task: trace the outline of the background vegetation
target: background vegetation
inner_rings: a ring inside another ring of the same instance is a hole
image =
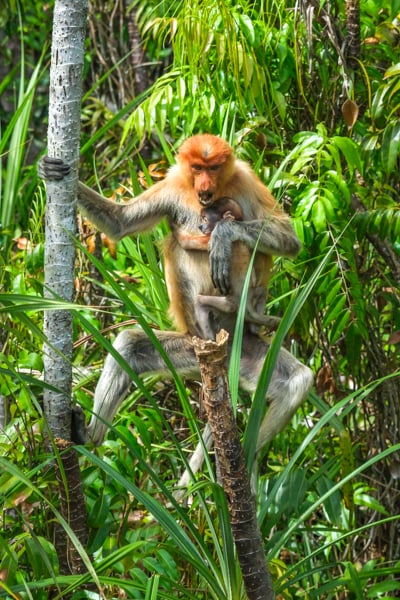
[[[110,194],[135,193],[162,174],[177,145],[190,134],[206,130],[231,140],[239,156],[250,162],[291,215],[304,249],[297,261],[278,260],[271,290],[270,313],[284,315],[294,290],[308,281],[325,256],[326,264],[286,339],[287,347],[315,370],[316,388],[287,429],[273,442],[263,461],[258,493],[259,518],[278,598],[394,598],[400,596],[399,342],[400,220],[398,205],[400,128],[399,0],[360,3],[360,46],[353,30],[355,2],[226,1],[134,2],[91,0],[86,57],[85,94],[82,111],[82,179]],[[127,399],[103,446],[94,452],[79,448],[90,535],[87,549],[77,546],[88,570],[87,575],[60,575],[54,543],[54,522],[61,519],[52,459],[42,444],[46,429],[41,410],[42,383],[43,235],[44,195],[36,174],[36,160],[46,146],[49,47],[53,4],[33,1],[1,4],[0,116],[1,204],[0,384],[4,429],[0,439],[1,548],[0,598],[97,598],[101,588],[105,598],[243,598],[241,579],[233,551],[224,498],[209,463],[186,507],[175,504],[171,495],[187,453],[196,443],[201,410],[197,384],[149,379]],[[126,239],[115,247],[81,221],[81,243],[76,272],[74,399],[89,415],[93,390],[107,346],[117,329],[130,322],[168,328],[166,292],[157,245],[165,234],[165,224],[140,239]],[[241,396],[238,420],[244,431],[250,406],[249,398]]]

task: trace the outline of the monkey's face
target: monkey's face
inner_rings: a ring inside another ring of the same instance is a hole
[[[200,231],[204,234],[207,235],[211,234],[213,230],[218,219],[214,218],[209,218],[209,209],[206,213],[202,211],[202,221],[200,225],[199,226]]]
[[[190,183],[202,206],[206,207],[211,205],[215,199],[222,195],[226,183],[234,172],[234,159],[232,149],[227,142],[215,136],[208,134],[202,134],[190,138],[183,143],[179,150],[177,157],[177,161],[184,170],[190,173]]]
[[[205,207],[210,206],[213,202],[216,199],[219,185],[219,176],[222,169],[222,164],[205,164],[200,162],[191,164],[191,169],[194,189],[199,199],[200,204]]]

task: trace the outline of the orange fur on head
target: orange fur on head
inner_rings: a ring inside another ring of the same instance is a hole
[[[224,164],[233,159],[233,151],[230,145],[224,140],[216,136],[209,134],[200,134],[187,139],[180,147],[177,157],[177,161],[181,163],[184,162],[190,165],[195,162],[204,166],[215,164]]]

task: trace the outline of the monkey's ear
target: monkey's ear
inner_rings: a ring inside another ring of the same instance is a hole
[[[232,211],[231,210],[227,210],[223,213],[222,218],[225,220],[234,221],[235,219],[235,217]]]

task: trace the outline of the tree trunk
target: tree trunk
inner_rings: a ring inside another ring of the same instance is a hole
[[[360,57],[361,42],[360,44],[360,9],[359,0],[346,0],[345,4],[346,8],[346,25],[347,33],[345,43],[346,48],[345,55],[347,60],[348,66],[354,69],[358,68],[358,60]]]
[[[82,77],[86,24],[87,0],[55,0],[50,83],[48,139],[48,156],[61,159],[73,166],[73,173],[61,181],[47,181],[47,190],[45,256],[45,297],[72,302],[74,291],[74,268],[75,256],[74,237],[76,226],[77,169],[79,153]],[[61,459],[57,466],[60,485],[61,508],[63,515],[82,543],[86,544],[86,518],[82,490],[76,482],[80,480],[79,463],[74,449],[63,452],[71,439],[71,400],[72,378],[72,315],[67,311],[58,310],[45,312],[44,329],[47,342],[44,348],[45,383],[52,387],[44,390],[44,409],[49,428],[61,453]],[[80,572],[84,569],[78,557],[71,555],[71,544],[65,531],[56,532],[56,544],[59,554],[60,566],[68,572]],[[76,522],[77,506],[81,516],[81,523]]]
[[[201,372],[203,388],[203,400],[213,440],[220,476],[227,499],[232,530],[248,600],[273,600],[275,596],[267,566],[261,533],[258,526],[255,501],[251,492],[250,482],[245,463],[244,454],[240,441],[229,395],[226,371],[227,343],[228,334],[222,330],[217,336],[216,342],[193,338],[194,346]]]
[[[134,78],[134,91],[136,97],[147,90],[149,86],[149,80],[147,72],[148,67],[143,64],[144,54],[143,44],[136,20],[137,8],[132,8],[128,14],[128,27],[129,39],[132,51],[131,56],[131,63],[133,68]],[[126,0],[127,7],[131,3]]]

